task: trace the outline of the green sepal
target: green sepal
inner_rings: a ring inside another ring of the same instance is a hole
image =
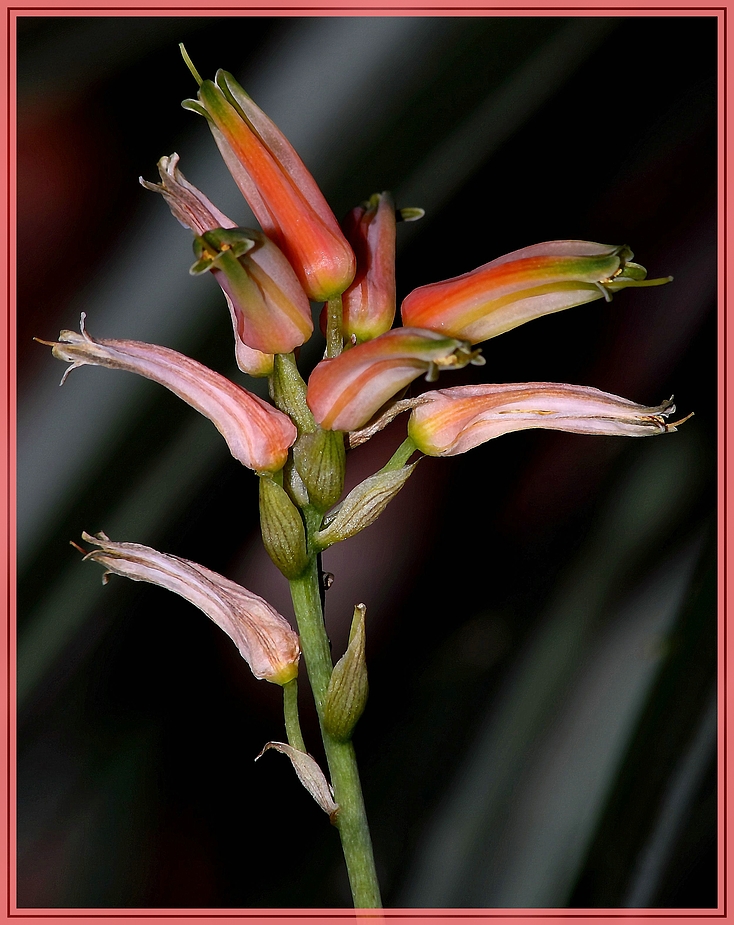
[[[191,99],[185,99],[181,104],[182,108],[202,116],[211,122],[211,117],[206,109],[199,101]]]
[[[364,604],[355,605],[348,646],[344,654],[333,669],[325,697],[323,720],[325,732],[339,741],[346,741],[350,739],[355,727],[365,708],[368,695],[368,681],[365,654],[365,624],[366,608]]]
[[[396,220],[406,222],[410,222],[419,220],[425,216],[425,210],[419,207],[404,207],[396,210]]]
[[[289,497],[285,489],[272,478],[264,474],[260,479],[259,494],[261,529],[264,546],[271,559],[288,580],[300,577],[308,563],[305,528],[300,513]]]
[[[346,453],[343,433],[335,431],[327,431],[317,428],[314,432],[301,434],[293,448],[295,466],[308,492],[310,503],[322,513],[338,502],[344,488],[345,460]]]

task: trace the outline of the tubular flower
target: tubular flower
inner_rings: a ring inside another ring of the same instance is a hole
[[[668,423],[666,419],[676,411],[671,399],[656,407],[647,407],[594,388],[567,384],[533,382],[525,383],[463,386],[426,393],[416,400],[408,426],[408,433],[420,451],[431,456],[451,456],[463,453],[498,436],[525,429],[542,428],[578,433],[629,436],[646,436],[675,431],[683,421]]]
[[[160,159],[158,166],[162,182],[158,185],[140,179],[143,186],[164,196],[174,216],[196,234],[195,251],[198,259],[191,272],[195,275],[210,270],[225,293],[234,331],[238,366],[250,375],[267,375],[273,370],[273,353],[288,353],[308,339],[313,329],[309,302],[290,264],[274,244],[258,231],[236,228],[235,223],[216,208],[205,195],[188,182],[178,168],[179,156],[174,154]]]
[[[434,381],[442,368],[460,369],[470,363],[481,366],[485,361],[463,341],[446,337],[431,331],[409,328],[395,328],[376,338],[354,347],[335,358],[323,360],[313,370],[308,382],[307,401],[317,423],[325,430],[351,431],[361,427],[395,394],[425,372],[429,381]]]
[[[612,293],[627,287],[656,286],[669,282],[673,277],[646,280],[646,268],[630,261],[634,253],[626,246],[610,246],[591,242],[563,240],[541,243],[510,253],[461,276],[414,289],[404,300],[401,309],[403,324],[427,328],[478,343],[501,334],[538,317],[602,298],[610,302]]]
[[[342,327],[345,340],[354,336],[358,342],[369,341],[392,328],[396,308],[395,257],[396,227],[395,207],[390,192],[372,195],[369,201],[354,209],[347,215],[342,224],[345,233],[355,253],[357,261],[357,271],[354,281],[342,295],[343,315]]]
[[[294,149],[272,121],[262,112],[228,72],[219,69],[214,81],[201,81],[197,101],[185,100],[183,106],[207,117],[216,142],[233,177],[268,237],[275,241],[289,260],[309,298],[315,301],[324,301],[340,294],[352,281],[355,271],[355,257],[322,193]]]
[[[254,349],[266,354],[289,353],[310,337],[313,327],[309,302],[289,262],[278,248],[263,233],[249,229],[219,229],[206,232],[195,240],[195,252],[198,259],[191,269],[193,275],[213,270],[235,315],[237,339]]]
[[[168,348],[128,340],[95,340],[87,334],[82,313],[81,334],[70,331],[61,331],[58,342],[39,341],[53,348],[53,356],[72,364],[62,377],[62,385],[71,370],[82,365],[94,365],[130,371],[160,383],[212,421],[226,441],[232,455],[244,465],[256,471],[276,471],[282,468],[287,458],[289,448],[296,439],[297,431],[289,417],[251,393],[200,363]]]
[[[297,676],[300,651],[299,638],[287,621],[263,599],[230,580],[195,563],[139,544],[113,542],[102,532],[93,537],[85,532],[82,536],[83,540],[101,548],[88,552],[84,559],[101,563],[107,570],[104,581],[110,572],[138,581],[145,581],[173,591],[201,610],[231,638],[257,678],[283,685]]]

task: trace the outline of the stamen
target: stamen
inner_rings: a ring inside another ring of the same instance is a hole
[[[612,302],[612,297],[608,290],[605,288],[604,283],[610,280],[603,280],[594,284],[597,286],[607,302]]]
[[[199,86],[202,86],[203,81],[187,52],[183,43],[180,43],[179,46],[182,56],[186,64],[192,75],[197,82]]]
[[[687,421],[694,416],[695,412],[691,412],[685,417],[677,421],[667,424],[668,427],[677,427],[681,425]]]

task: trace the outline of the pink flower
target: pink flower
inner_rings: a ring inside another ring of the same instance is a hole
[[[198,259],[191,272],[196,275],[210,270],[225,293],[235,336],[237,363],[242,370],[252,375],[269,375],[273,367],[273,353],[289,353],[310,337],[313,327],[309,302],[290,264],[277,247],[258,231],[236,228],[235,223],[216,208],[198,189],[188,182],[178,168],[178,154],[160,159],[158,165],[162,183],[154,184],[140,179],[143,186],[164,196],[174,216],[197,235],[195,249]]]
[[[463,341],[443,336],[431,331],[409,328],[396,328],[346,351],[335,358],[323,360],[315,367],[308,381],[307,402],[317,423],[327,430],[351,431],[361,427],[392,397],[424,372],[432,382],[442,368],[460,369],[470,363],[482,365],[484,360]]]
[[[458,277],[420,287],[407,296],[400,308],[404,325],[424,327],[476,343],[492,338],[538,317],[602,298],[611,301],[611,293],[627,287],[656,286],[669,282],[673,277],[646,280],[646,270],[638,264],[630,262],[633,254],[627,246],[613,246],[581,241],[551,241],[517,250]]]
[[[647,436],[674,431],[683,421],[668,423],[667,418],[676,411],[672,399],[656,407],[647,407],[591,387],[552,383],[532,382],[524,383],[463,386],[429,392],[414,400],[414,406],[408,426],[408,433],[420,451],[431,456],[451,456],[463,453],[498,436],[528,428],[543,428],[577,433],[634,436]]]
[[[354,255],[321,191],[287,139],[238,84],[231,74],[219,69],[214,82],[207,80],[201,82],[197,101],[187,100],[183,105],[207,118],[216,142],[231,173],[267,236],[277,244],[289,260],[309,298],[315,301],[324,301],[342,293],[353,279],[355,271]]]
[[[85,315],[81,314],[81,335],[71,331],[61,331],[58,342],[39,341],[53,348],[53,355],[71,364],[62,378],[62,385],[71,370],[84,365],[95,365],[134,372],[163,385],[213,422],[226,441],[232,455],[247,467],[259,472],[276,471],[282,468],[287,458],[289,448],[296,439],[297,431],[289,417],[248,391],[198,362],[168,348],[127,340],[95,340],[88,335],[84,326]]]
[[[257,678],[283,685],[297,676],[300,650],[298,637],[287,621],[264,600],[234,582],[191,561],[163,553],[139,544],[113,542],[103,533],[92,536],[84,532],[82,539],[101,548],[88,552],[85,557],[106,567],[105,582],[109,572],[138,581],[149,582],[174,592],[200,609],[231,638]]]

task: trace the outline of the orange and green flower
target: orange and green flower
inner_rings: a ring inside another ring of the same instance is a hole
[[[483,365],[484,359],[464,341],[430,331],[411,328],[395,328],[374,339],[349,349],[335,358],[323,360],[315,367],[308,381],[307,401],[317,423],[326,430],[352,431],[362,427],[393,397],[415,379],[424,374],[429,381],[434,381],[441,369],[460,369],[468,364]]]
[[[289,260],[309,298],[315,301],[325,301],[342,293],[352,281],[356,267],[354,255],[319,187],[287,139],[228,72],[219,69],[213,81],[201,80],[197,100],[185,100],[183,106],[207,117],[213,135],[228,168],[267,236],[277,244]]]
[[[290,352],[310,337],[313,327],[309,302],[290,264],[278,248],[259,231],[237,228],[234,222],[216,208],[201,191],[188,182],[178,167],[179,157],[175,154],[160,159],[158,166],[161,182],[156,184],[140,179],[145,188],[162,194],[174,216],[197,236],[194,245],[197,261],[191,269],[192,275],[211,271],[224,292],[230,312],[235,340],[235,353],[239,368],[253,376],[269,375],[273,368],[273,354]]]
[[[401,306],[403,324],[432,329],[476,344],[501,334],[534,319],[602,298],[610,301],[613,293],[628,287],[658,286],[670,282],[672,276],[648,280],[646,268],[632,262],[633,252],[626,246],[611,246],[585,241],[562,240],[542,243],[512,252],[458,277],[417,288],[408,295]]]

